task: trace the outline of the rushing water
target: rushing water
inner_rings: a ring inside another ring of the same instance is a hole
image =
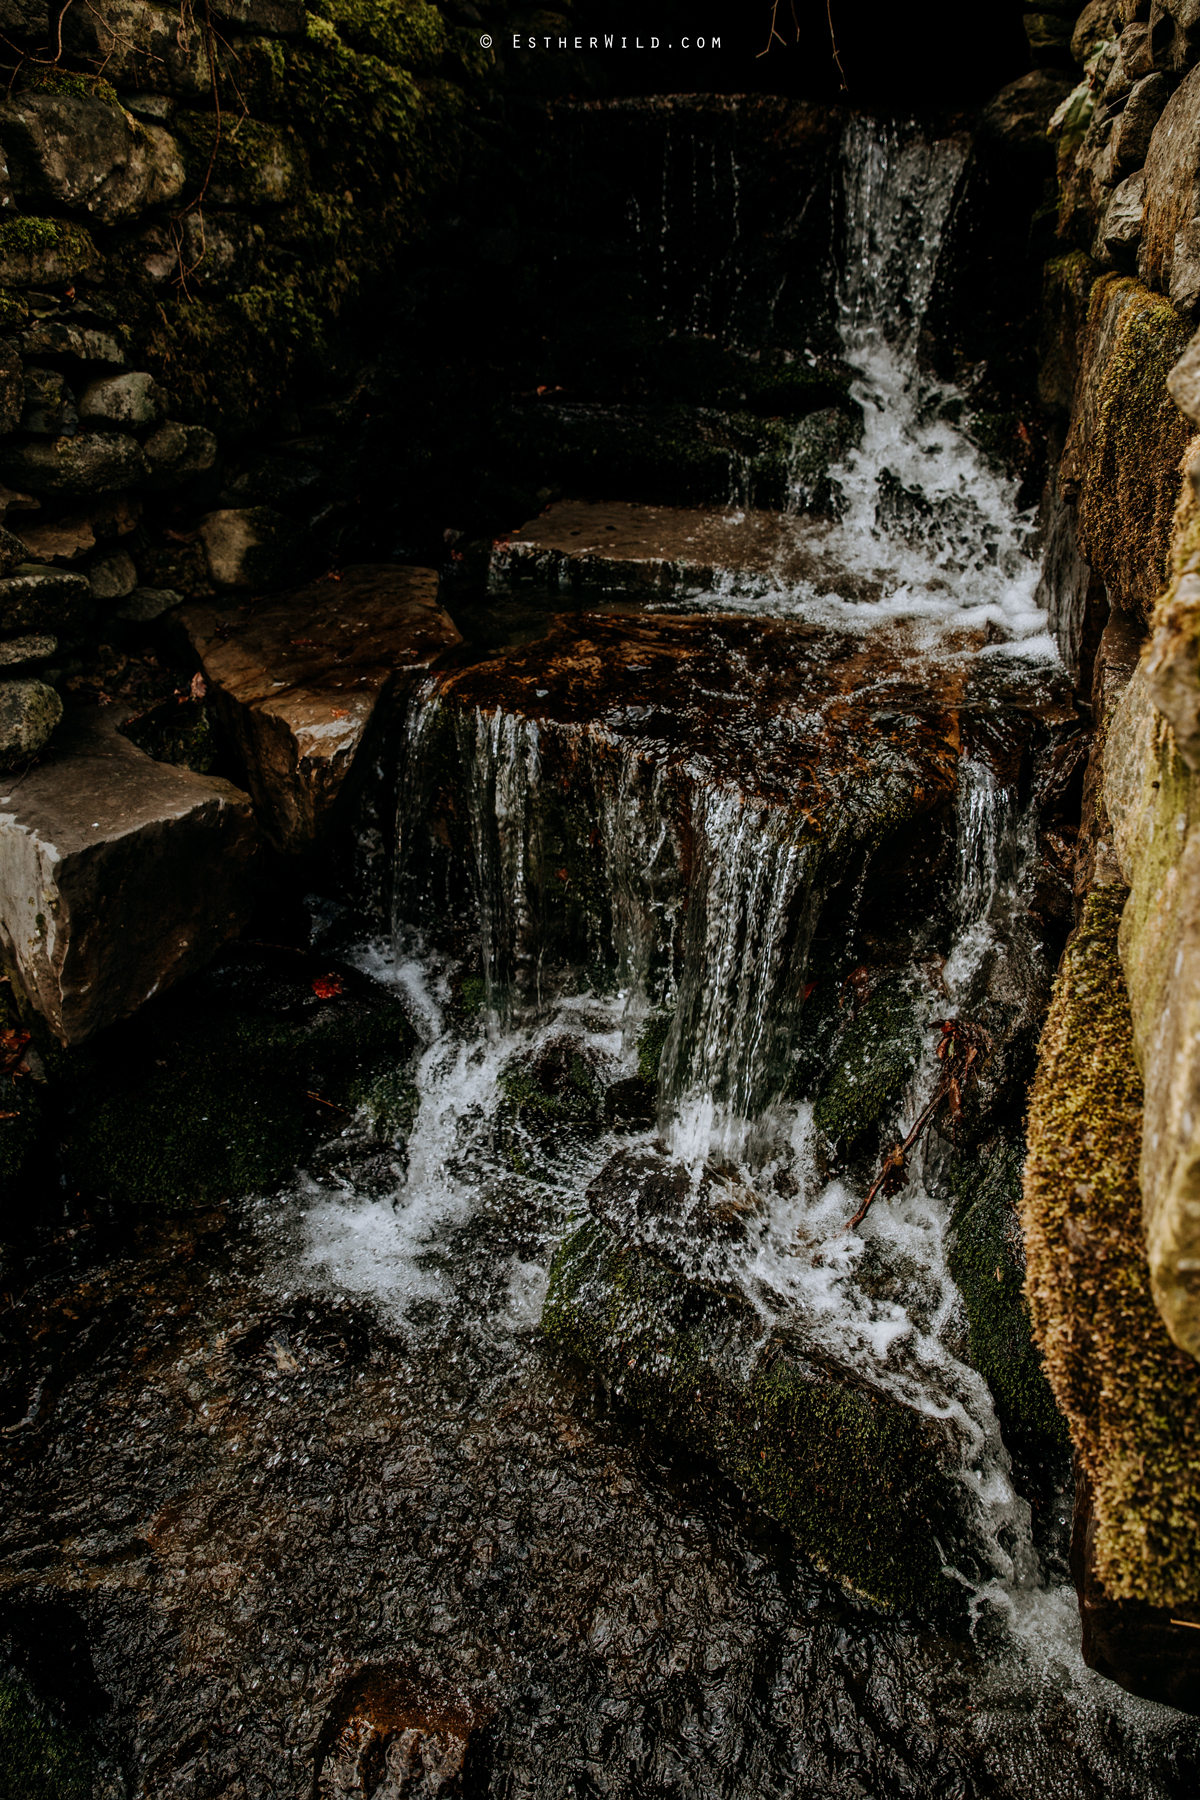
[[[403,1665],[431,1692],[465,1697],[488,1723],[486,1792],[508,1796],[930,1796],[1184,1796],[1200,1777],[1200,1731],[1173,1712],[1129,1697],[1083,1667],[1064,1553],[1070,1499],[1052,1487],[1039,1521],[1018,1490],[989,1389],[966,1359],[963,1305],[950,1274],[951,1146],[936,1137],[912,1159],[904,1186],[848,1232],[865,1183],[858,1163],[831,1174],[812,1111],[786,1081],[813,943],[856,957],[859,914],[879,906],[851,779],[836,794],[824,863],[787,805],[748,780],[771,733],[817,731],[823,721],[750,719],[743,782],[692,752],[678,766],[602,718],[570,739],[587,779],[599,889],[570,958],[555,933],[561,842],[545,804],[565,736],[516,711],[446,706],[432,685],[410,711],[400,749],[395,932],[344,941],[314,904],[313,939],[401,1000],[421,1040],[403,1080],[411,1123],[383,1149],[364,1107],[283,1194],[239,1204],[228,1244],[165,1231],[150,1278],[132,1259],[97,1279],[116,1336],[64,1387],[64,1435],[31,1484],[13,1530],[35,1569],[50,1519],[65,1560],[55,1588],[93,1610],[95,1662],[138,1746],[135,1792],[198,1799],[311,1792],[321,1718],[348,1671]],[[957,1472],[962,1528],[943,1554],[965,1602],[957,1628],[884,1615],[815,1572],[778,1529],[719,1476],[640,1427],[614,1386],[555,1361],[537,1335],[553,1252],[613,1154],[634,1149],[671,1159],[693,1184],[724,1182],[749,1224],[704,1273],[739,1288],[768,1326],[789,1322],[875,1388],[934,1420]],[[824,544],[842,567],[881,585],[870,609],[811,589],[722,602],[844,626],[897,616],[926,622],[929,658],[947,659],[946,621],[977,631],[953,656],[982,658],[996,674],[995,714],[1051,654],[1033,594],[1030,525],[918,369],[915,344],[963,171],[964,145],[854,119],[843,141],[841,322],[866,428],[839,477],[846,505]],[[937,1080],[935,1020],[983,1016],[1015,1032],[1043,1001],[1050,970],[1029,913],[1037,809],[982,742],[959,756],[939,919],[913,921],[892,975],[918,1049],[890,1112],[897,1135],[912,1126]],[[606,1104],[586,1126],[540,1137],[512,1116],[513,1077],[554,1055],[574,1057]],[[436,783],[452,770],[457,888],[432,924],[407,881]],[[655,1119],[619,1114],[649,1022],[667,1017]],[[738,206],[736,161],[697,172]],[[186,1404],[170,1456],[145,1428]],[[980,649],[990,624],[1011,648]]]

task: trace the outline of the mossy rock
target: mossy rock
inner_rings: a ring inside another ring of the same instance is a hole
[[[1124,607],[1148,622],[1156,599],[1167,585],[1174,516],[1182,485],[1181,459],[1195,429],[1180,413],[1166,388],[1166,377],[1186,345],[1189,330],[1168,300],[1127,277],[1097,280],[1091,291],[1081,373],[1083,399],[1064,454],[1063,473],[1083,478],[1077,509],[1079,551],[1121,599]]]
[[[344,969],[334,975],[342,990],[326,997],[314,991],[313,973],[323,966],[307,959],[237,954],[168,997],[160,1009],[125,1026],[120,1040],[80,1055],[75,1080],[78,1097],[68,1129],[67,1167],[77,1184],[121,1204],[178,1209],[273,1187],[286,1178],[312,1145],[363,1109],[388,1141],[395,1141],[414,1112],[408,1069],[416,1035],[399,1005]]]
[[[837,1043],[835,1066],[814,1107],[814,1123],[831,1139],[848,1148],[881,1123],[899,1097],[919,1060],[921,1043],[911,991],[902,977],[894,977],[884,982],[862,1007]]]
[[[662,1056],[674,1017],[672,1012],[660,1009],[648,1014],[639,1031],[637,1041],[637,1073],[640,1080],[648,1085],[657,1086]]]
[[[1107,885],[1093,890],[1060,966],[1031,1094],[1022,1211],[1028,1266],[1026,1286],[1037,1344],[1091,1490],[1088,1563],[1109,1598],[1172,1608],[1193,1606],[1200,1587],[1200,1471],[1195,1450],[1195,1421],[1200,1412],[1200,1365],[1172,1342],[1154,1304],[1142,1235],[1138,1170],[1144,1094],[1133,1047],[1133,1025],[1117,941],[1126,890]]]
[[[790,1532],[818,1565],[857,1593],[885,1607],[928,1611],[950,1604],[950,1585],[942,1572],[943,1550],[955,1536],[954,1480],[946,1472],[946,1444],[935,1424],[812,1352],[795,1336],[765,1332],[758,1312],[741,1293],[689,1278],[644,1248],[626,1246],[599,1219],[590,1216],[572,1230],[555,1255],[541,1327],[548,1339],[611,1381],[618,1396],[662,1431],[715,1462]]]
[[[0,223],[0,282],[8,286],[63,285],[73,281],[83,273],[97,270],[102,259],[88,232],[80,226],[35,216],[18,216]]]
[[[1033,1340],[1028,1305],[1024,1295],[1025,1259],[1019,1220],[1024,1153],[1021,1145],[1002,1141],[985,1147],[971,1164],[955,1164],[952,1173],[957,1196],[948,1266],[964,1300],[970,1330],[968,1358],[986,1381],[994,1399],[1006,1442],[1028,1462],[1041,1464],[1046,1458],[1059,1459],[1069,1448],[1068,1425],[1057,1407]]]
[[[567,1034],[557,1034],[535,1052],[513,1058],[499,1077],[501,1101],[496,1120],[497,1138],[510,1164],[518,1173],[536,1176],[561,1161],[577,1145],[595,1138],[604,1127],[606,1114],[605,1091],[589,1053]]]
[[[96,1770],[95,1750],[83,1732],[54,1722],[31,1699],[23,1683],[0,1680],[0,1800],[92,1800]]]

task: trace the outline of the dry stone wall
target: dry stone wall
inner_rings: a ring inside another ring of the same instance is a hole
[[[485,68],[477,37],[425,0],[224,0],[205,8],[159,6],[148,0],[5,1],[0,13],[0,55],[10,58],[0,110],[0,509],[6,529],[0,584],[0,772],[24,769],[48,742],[82,667],[79,651],[186,600],[288,583],[321,561],[320,513],[328,511],[338,399],[330,380],[334,339],[420,236],[438,195],[461,166],[468,95],[481,91]]]

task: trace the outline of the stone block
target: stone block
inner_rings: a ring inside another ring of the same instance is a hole
[[[24,636],[0,640],[0,669],[7,673],[33,663],[47,661],[57,650],[57,638],[44,634],[33,634]]]
[[[215,464],[218,446],[216,437],[204,428],[168,422],[159,427],[146,441],[143,447],[148,471],[146,485],[156,491],[168,490],[182,484],[194,475],[205,472]]]
[[[132,558],[126,551],[117,550],[94,561],[88,571],[92,595],[98,601],[112,601],[121,600],[132,593],[137,585],[137,570]]]
[[[174,139],[161,127],[136,121],[112,101],[66,95],[24,94],[0,105],[0,141],[6,152],[16,195],[23,204],[47,204],[86,211],[102,224],[110,225],[179,198],[185,179],[183,160]]]
[[[28,997],[64,1043],[77,1043],[135,1010],[153,995],[197,969],[242,929],[250,913],[259,840],[248,797],[228,782],[155,762],[120,733],[112,709],[96,708],[73,714],[52,757],[9,790],[0,780],[0,940]]]
[[[6,434],[16,429],[19,425],[25,402],[24,387],[24,366],[15,341],[0,338],[0,433]]]
[[[63,636],[72,636],[90,615],[92,604],[90,585],[84,576],[71,572],[20,565],[14,572],[0,580],[0,635],[17,635],[35,631],[44,631]]]
[[[120,88],[197,99],[210,97],[212,80],[203,31],[177,7],[162,7],[145,0],[105,0],[104,8],[54,5],[55,16],[61,12],[62,44],[70,54],[104,70],[106,78]],[[141,116],[153,117],[140,107]]]
[[[0,473],[37,493],[50,493],[70,498],[110,492],[140,483],[147,474],[147,462],[141,446],[128,435],[116,433],[80,433],[70,438],[62,437],[13,446],[0,452]]]
[[[303,559],[308,548],[307,534],[285,515],[263,506],[241,509],[223,509],[204,516],[198,531],[211,581],[217,588],[279,588],[302,573]]]
[[[217,16],[243,32],[281,37],[302,37],[307,29],[307,11],[297,0],[218,0],[213,10]]]
[[[29,679],[0,680],[0,771],[15,770],[41,753],[62,717],[62,701],[56,690],[43,682]]]
[[[325,833],[354,766],[400,676],[429,667],[461,640],[456,627],[438,604],[435,571],[387,566],[348,568],[339,580],[327,580],[260,607],[249,616],[216,607],[190,607],[183,616],[220,719],[239,746],[263,827],[280,850],[306,850]]]
[[[74,435],[79,423],[79,416],[74,403],[74,398],[62,375],[56,371],[38,367],[27,369],[24,380],[25,403],[20,422],[23,429],[36,436],[58,437]]]
[[[0,284],[7,286],[35,286],[56,287],[68,285],[85,273],[97,275],[102,263],[100,254],[85,228],[55,220],[22,217],[11,219],[0,227]]]
[[[166,409],[166,397],[151,375],[143,371],[133,371],[91,382],[84,390],[79,399],[79,416],[86,423],[103,423],[132,431],[159,422]]]
[[[22,332],[19,342],[21,351],[28,356],[71,357],[79,361],[101,363],[121,367],[126,363],[129,334],[127,326],[109,330],[75,325],[65,319],[38,319]]]

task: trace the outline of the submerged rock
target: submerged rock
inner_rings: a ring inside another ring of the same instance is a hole
[[[747,1296],[722,1273],[726,1250],[743,1235],[754,1197],[735,1180],[707,1171],[695,1186],[687,1170],[652,1150],[619,1154],[588,1189],[589,1216],[564,1239],[552,1267],[541,1330],[555,1343],[602,1373],[620,1397],[659,1427],[714,1461],[793,1534],[818,1565],[882,1606],[926,1609],[948,1604],[951,1589],[941,1569],[956,1517],[952,1450],[938,1425],[805,1341],[803,1328],[770,1327]]]
[[[437,575],[430,570],[363,565],[244,613],[234,609],[191,607],[183,616],[219,716],[245,759],[250,787],[264,828],[278,848],[291,852],[307,849],[327,833],[351,772],[403,675],[429,667],[461,640],[456,627],[437,603]]]

